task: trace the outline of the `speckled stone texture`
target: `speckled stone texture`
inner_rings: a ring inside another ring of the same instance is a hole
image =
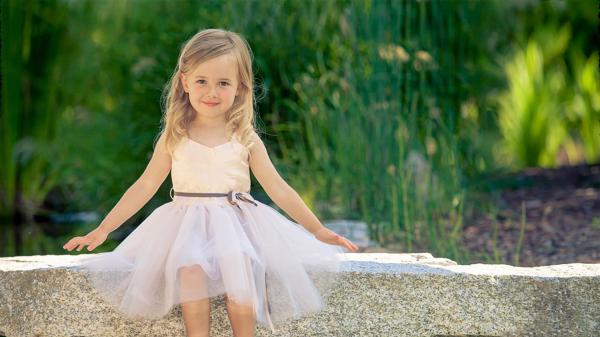
[[[342,268],[342,274],[338,286],[328,299],[326,309],[317,314],[293,321],[277,330],[276,336],[504,336],[600,336],[600,264],[568,264],[528,268],[485,264],[459,265],[448,259],[433,258],[430,254],[369,254],[347,253]],[[102,302],[77,267],[78,260],[87,254],[75,255],[21,256],[0,259],[0,336],[15,337],[54,336],[82,337],[185,336],[180,307],[176,305],[169,315],[161,320],[134,321],[125,319]],[[232,335],[222,296],[211,299],[211,336],[216,337]],[[273,336],[267,328],[257,327],[256,336]]]

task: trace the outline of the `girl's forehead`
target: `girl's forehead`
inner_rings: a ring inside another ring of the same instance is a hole
[[[195,67],[191,73],[192,77],[204,77],[218,79],[227,79],[234,80],[236,77],[237,69],[237,65],[232,57],[228,55],[223,55],[218,57],[208,60],[199,64]]]

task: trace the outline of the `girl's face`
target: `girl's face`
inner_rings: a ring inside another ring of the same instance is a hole
[[[181,73],[181,79],[184,90],[188,93],[189,100],[196,113],[204,117],[211,118],[224,116],[227,110],[232,106],[235,99],[238,94],[237,66],[231,54],[225,54],[202,63],[196,67],[193,71],[186,74]]]

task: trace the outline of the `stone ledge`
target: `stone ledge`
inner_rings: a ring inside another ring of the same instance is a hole
[[[332,293],[324,311],[292,322],[276,331],[278,336],[485,336],[600,336],[600,264],[582,264],[578,263],[536,267],[519,267],[483,264],[459,265],[449,259],[435,258],[428,253],[410,254],[392,254],[378,253],[368,254],[346,253],[339,285]],[[74,337],[185,336],[180,308],[176,306],[166,318],[155,321],[135,321],[125,319],[101,302],[77,267],[78,260],[88,254],[72,255],[23,256],[0,258],[0,336],[15,337]],[[211,337],[232,336],[222,296],[211,300]],[[268,329],[257,327],[257,336],[273,336]]]

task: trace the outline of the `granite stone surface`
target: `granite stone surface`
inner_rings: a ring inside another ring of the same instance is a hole
[[[273,334],[267,328],[257,327],[256,336],[455,336],[583,336],[600,337],[600,264],[584,264],[578,263],[536,267],[519,267],[484,264],[459,265],[449,259],[435,258],[427,253],[399,254],[375,253],[368,254],[346,253],[338,285],[328,298],[326,308],[321,312],[290,322]],[[101,301],[77,267],[78,261],[89,254],[71,255],[21,256],[0,258],[0,336],[13,337],[123,337],[144,336],[185,337],[180,306],[175,306],[165,318],[158,320],[128,320]],[[211,337],[232,336],[223,296],[211,299]]]

